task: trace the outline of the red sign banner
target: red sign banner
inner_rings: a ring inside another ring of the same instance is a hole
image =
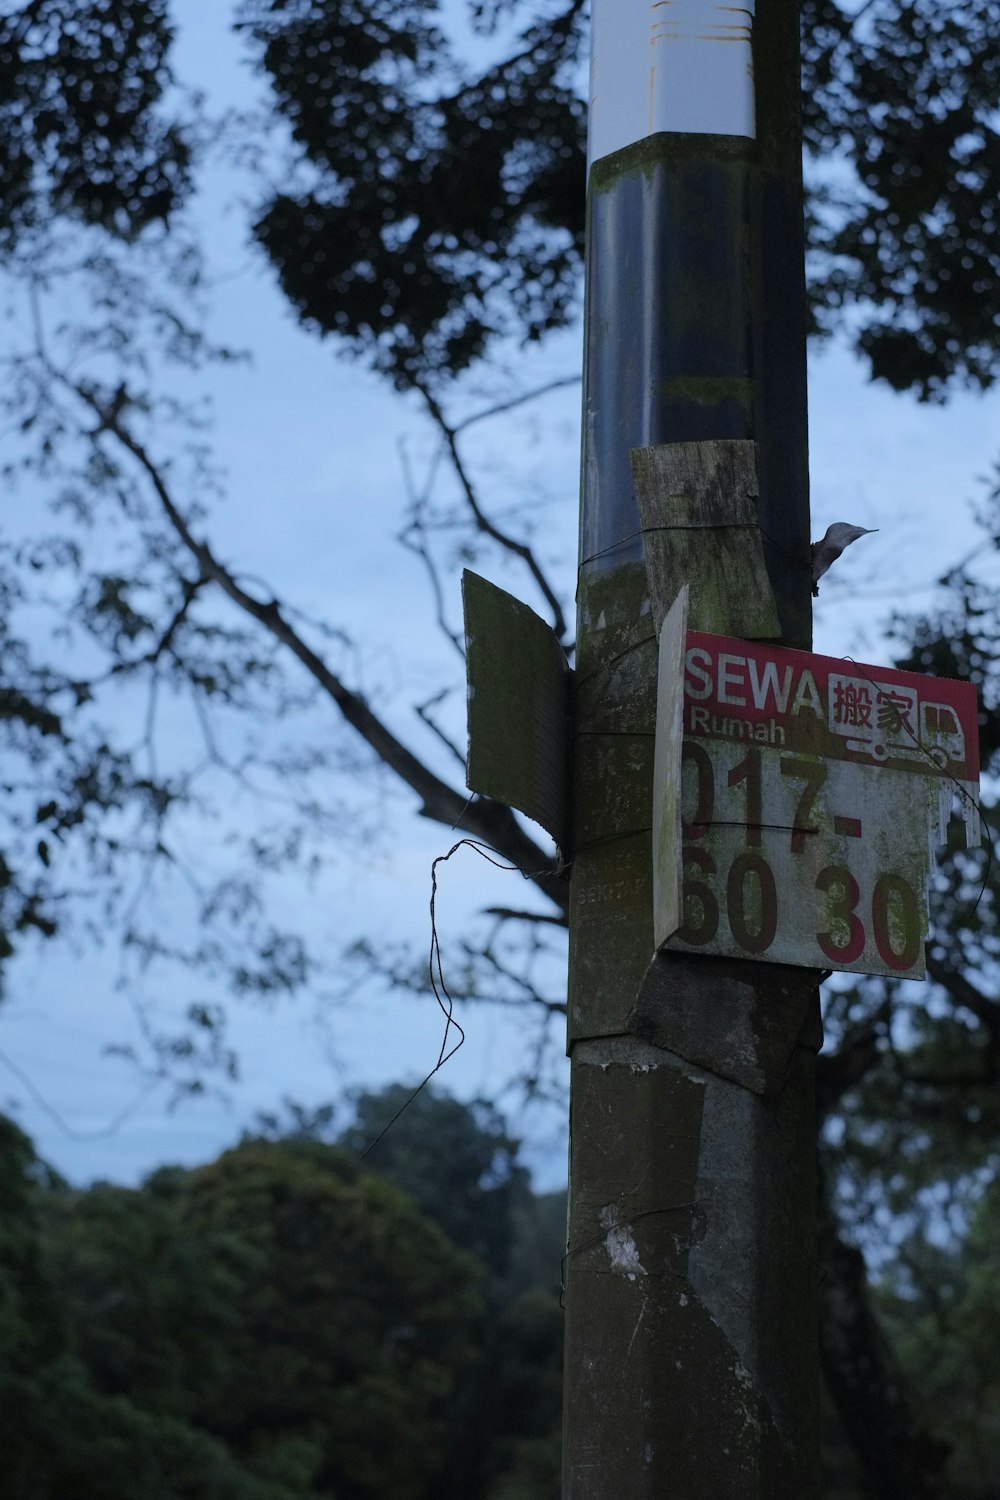
[[[979,781],[977,692],[970,684],[692,631],[687,634],[684,692],[684,728],[688,735],[761,744],[832,758],[969,782]]]

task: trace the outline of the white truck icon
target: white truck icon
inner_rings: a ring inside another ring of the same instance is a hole
[[[945,769],[949,761],[964,762],[966,752],[965,735],[955,710],[948,705],[933,703],[922,703],[920,709],[921,745],[940,768]]]
[[[830,731],[844,737],[847,749],[870,756],[878,762],[889,758],[930,761],[940,769],[946,769],[950,762],[963,763],[966,752],[965,735],[955,709],[945,703],[919,702],[916,688],[832,673],[828,680],[828,724]]]

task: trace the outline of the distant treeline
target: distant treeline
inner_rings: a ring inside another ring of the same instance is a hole
[[[195,1170],[163,1166],[137,1190],[105,1184],[74,1190],[39,1160],[28,1137],[0,1115],[0,1500],[558,1500],[563,1319],[559,1291],[565,1227],[565,1194],[535,1194],[501,1115],[487,1103],[463,1104],[426,1088],[364,1159],[360,1155],[408,1096],[404,1087],[356,1097],[347,1125],[329,1107],[262,1118],[238,1146]],[[880,1324],[925,1410],[946,1433],[950,1473],[932,1492],[941,1500],[996,1500],[1000,1493],[1000,1345],[995,1334],[1000,1292],[1000,1190],[994,1182],[972,1209],[964,1237],[948,1247],[925,1240],[904,1246],[906,1279],[885,1276],[872,1290]],[[872,1487],[828,1397],[823,1447],[823,1500],[899,1500],[891,1481]]]
[[[0,1495],[5,1500],[392,1500],[557,1500],[562,1319],[558,1296],[564,1220],[563,1195],[536,1196],[497,1112],[425,1092],[362,1165],[358,1150],[396,1110],[405,1089],[359,1098],[351,1125],[335,1133],[330,1110],[267,1121],[215,1161],[194,1170],[161,1167],[138,1190],[104,1184],[73,1190],[39,1160],[23,1131],[0,1116]]]

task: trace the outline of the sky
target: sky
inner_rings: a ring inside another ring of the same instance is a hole
[[[248,250],[241,217],[205,203],[219,278],[213,296],[213,333],[254,350],[254,362],[212,377],[218,448],[227,473],[227,497],[208,523],[213,544],[229,563],[303,609],[349,628],[362,647],[352,663],[358,685],[423,754],[440,754],[413,715],[412,704],[447,676],[459,685],[450,712],[459,735],[462,700],[455,659],[433,627],[425,579],[416,562],[395,541],[407,503],[407,460],[418,477],[433,458],[434,439],[414,400],[395,397],[377,378],[298,328],[264,267]],[[128,1000],[114,991],[115,953],[76,954],[52,943],[12,967],[2,1017],[0,1102],[34,1138],[40,1153],[75,1183],[100,1177],[132,1184],[163,1161],[197,1164],[235,1141],[258,1111],[276,1110],[285,1096],[307,1105],[342,1099],[345,1088],[421,1079],[437,1058],[442,1025],[435,1007],[368,988],[318,1017],[308,1000],[268,1010],[233,1004],[233,1041],[241,1057],[241,1079],[227,1095],[171,1105],[166,1089],[143,1095],[129,1066],[102,1054],[107,1040],[130,1034]],[[836,519],[879,529],[848,552],[817,603],[815,650],[877,662],[889,659],[882,626],[891,607],[924,604],[944,564],[973,544],[970,509],[1000,448],[997,397],[958,396],[946,407],[928,407],[867,383],[863,368],[835,342],[813,353],[810,363],[810,460],[814,536]],[[538,549],[569,597],[575,562],[580,392],[572,385],[546,396],[538,411],[482,424],[469,434],[468,457],[487,494],[500,504],[514,493],[538,513]],[[391,798],[388,833],[365,850],[349,846],[305,906],[306,919],[334,940],[374,931],[390,942],[428,943],[431,862],[455,840],[448,830],[415,818],[410,799]],[[246,103],[248,85],[225,21],[230,7],[181,0],[177,70],[224,102]],[[486,1009],[463,1015],[468,1040],[438,1079],[462,1097],[491,1093],[516,1067],[525,1045],[518,1019]],[[488,872],[465,850],[441,870],[438,916],[446,966],[471,912],[492,901],[511,903],[513,876]],[[558,1185],[565,1175],[565,1115],[557,1106],[513,1118],[528,1138],[527,1158],[541,1187]],[[581,361],[578,328],[515,363],[526,385],[577,374]],[[533,603],[524,581],[511,572],[494,576]],[[460,620],[457,574],[450,579],[452,621]]]

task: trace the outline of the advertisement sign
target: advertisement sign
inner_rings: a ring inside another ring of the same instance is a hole
[[[923,977],[928,887],[933,844],[943,842],[953,807],[964,816],[968,843],[979,843],[977,705],[971,685],[698,632],[688,632],[685,639],[680,767],[681,910],[679,924],[666,944],[670,949],[909,978]],[[669,838],[659,837],[662,858],[670,860]]]

